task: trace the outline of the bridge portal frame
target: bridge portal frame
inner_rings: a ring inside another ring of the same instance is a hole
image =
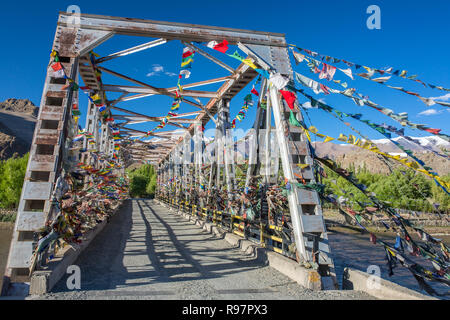
[[[168,124],[185,129],[191,136],[199,125],[203,126],[218,113],[218,106],[228,106],[229,101],[259,74],[243,63],[234,69],[195,46],[192,42],[228,41],[230,45],[238,45],[253,61],[272,74],[277,73],[292,79],[292,72],[284,34],[208,26],[84,14],[60,12],[54,41],[52,49],[58,51],[62,64],[72,79],[82,78],[84,83],[100,95],[110,114],[114,110],[126,112],[128,116],[120,115],[128,123],[141,120],[160,121],[162,117],[151,117],[117,107],[118,103],[157,94],[173,96],[176,88],[158,88],[101,66],[107,61],[164,44],[168,41],[177,40],[194,49],[200,54],[229,71],[231,75],[184,86],[186,97],[207,97],[211,99],[205,106],[188,99],[183,101],[201,109],[197,112],[180,115]],[[70,115],[73,105],[78,103],[78,96],[63,86],[67,84],[55,79],[49,63],[29,160],[5,274],[2,294],[6,295],[21,289],[28,281],[34,266],[31,260],[38,230],[52,217],[52,202],[55,185],[63,167],[63,159],[70,155],[66,142],[76,134],[67,129],[73,119]],[[293,184],[289,200],[297,250],[303,261],[318,261],[324,268],[326,276],[333,272],[333,264],[317,192],[299,189]],[[294,131],[285,120],[287,110],[278,91],[272,86],[267,89],[275,123],[275,132],[278,138],[284,175],[291,180],[295,180],[296,162],[300,158],[312,164],[308,143],[301,133],[288,137],[283,134],[287,130]],[[162,183],[174,178],[174,164],[175,152],[186,155],[187,149],[182,147],[185,136],[169,140],[163,132],[150,134],[166,141],[163,146],[157,147],[152,156],[129,151],[130,159],[149,160],[158,166],[158,191]],[[158,39],[93,60],[88,53],[115,35],[153,37]],[[114,144],[109,127],[101,125],[97,109],[90,105],[86,126],[95,136],[95,146],[89,146],[111,154]],[[96,69],[129,81],[138,86],[105,85],[96,77]],[[188,89],[207,84],[223,82],[217,92],[207,92]],[[207,181],[199,169],[199,164],[195,162],[193,180],[199,185],[200,181]],[[148,133],[125,127],[123,123],[120,130],[125,135],[145,135]],[[225,180],[229,190],[233,181],[233,167],[226,166]],[[215,123],[220,131],[227,126],[228,117],[220,117]],[[110,102],[106,97],[106,92],[121,92],[122,96]],[[46,172],[45,181],[36,181],[36,172]],[[270,127],[270,120],[266,123],[257,123],[258,128]],[[310,181],[314,181],[313,172],[303,173]],[[302,152],[296,154],[292,151],[300,146]],[[194,150],[203,150],[199,146],[194,143]],[[195,118],[185,118],[194,114]],[[52,152],[47,150],[53,145]],[[49,121],[53,121],[49,130]]]

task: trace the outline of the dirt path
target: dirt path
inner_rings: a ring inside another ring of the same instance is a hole
[[[263,265],[252,257],[247,256],[224,240],[216,238],[179,216],[169,212],[163,207],[150,200],[132,200],[127,202],[122,211],[111,219],[109,224],[80,256],[76,263],[81,269],[81,291],[69,291],[66,287],[66,276],[57,284],[52,292],[41,298],[46,299],[334,299],[371,299],[371,297],[359,292],[349,291],[338,291],[316,292],[306,289],[270,267]]]

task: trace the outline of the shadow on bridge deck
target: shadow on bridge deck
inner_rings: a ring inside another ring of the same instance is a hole
[[[126,202],[120,212],[111,219],[109,225],[95,238],[91,244],[79,257],[75,264],[81,268],[81,290],[72,291],[67,289],[66,282],[67,276],[63,277],[46,298],[67,299],[90,299],[114,297],[124,298],[167,299],[358,299],[371,297],[358,292],[314,292],[302,287],[290,279],[264,264],[253,256],[247,256],[224,240],[203,231],[198,227],[188,222],[180,216],[169,212],[163,207],[150,200],[142,199],[134,199]]]

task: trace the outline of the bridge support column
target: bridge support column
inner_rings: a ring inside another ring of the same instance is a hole
[[[28,291],[28,285],[34,266],[32,258],[36,242],[37,231],[45,226],[46,221],[52,216],[52,195],[56,180],[60,175],[63,168],[64,160],[74,160],[69,150],[73,135],[77,133],[76,123],[71,114],[73,104],[78,104],[78,93],[64,86],[70,83],[67,79],[56,76],[52,68],[53,62],[53,56],[48,67],[36,125],[19,205],[1,293],[5,295],[26,295]],[[66,76],[78,82],[79,57],[87,53],[95,47],[112,36],[113,32],[97,30],[89,30],[58,23],[52,49],[58,52],[59,61],[63,67]]]
[[[225,184],[227,189],[228,200],[232,200],[233,196],[233,192],[235,189],[235,179],[234,160],[232,155],[234,150],[233,137],[232,138],[231,132],[230,115],[229,117],[230,108],[228,99],[221,99],[218,103],[218,112],[215,138],[216,142],[215,157],[217,162],[216,183],[216,187],[219,188]],[[230,150],[231,147],[233,150]]]
[[[319,271],[324,276],[331,276],[335,282],[334,264],[332,259],[320,202],[319,197],[317,192],[298,188],[295,184],[291,183],[291,189],[288,196],[291,219],[294,231],[296,248],[302,260],[309,263],[316,262],[319,266]],[[305,183],[314,183],[315,179],[313,173],[313,159],[311,158],[309,142],[297,127],[289,125],[285,119],[289,116],[290,109],[281,101],[281,97],[278,90],[272,85],[269,90],[270,92],[270,103],[273,110],[276,132],[283,169],[284,177],[291,181],[295,181],[297,176],[302,176]],[[311,165],[305,169],[300,169],[297,165],[298,163]],[[289,137],[286,139],[285,132],[289,132]],[[299,121],[303,121],[298,113]]]

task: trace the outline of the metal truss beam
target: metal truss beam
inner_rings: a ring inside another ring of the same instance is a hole
[[[212,40],[221,41],[225,38],[231,44],[237,44],[238,42],[268,46],[274,46],[287,47],[284,38],[284,34],[255,31],[239,29],[216,27],[182,23],[178,23],[127,18],[86,14],[80,14],[80,28],[108,31],[116,34],[142,36],[169,39],[177,39],[185,41],[203,42]],[[72,19],[79,16],[72,13],[60,12],[59,16],[58,25],[63,26],[71,26]]]
[[[153,41],[152,41],[136,46],[120,51],[98,59],[95,60],[96,64],[99,64],[116,58],[128,55],[134,53],[138,52],[157,46],[161,45],[166,43],[168,41],[165,39],[158,39]]]

